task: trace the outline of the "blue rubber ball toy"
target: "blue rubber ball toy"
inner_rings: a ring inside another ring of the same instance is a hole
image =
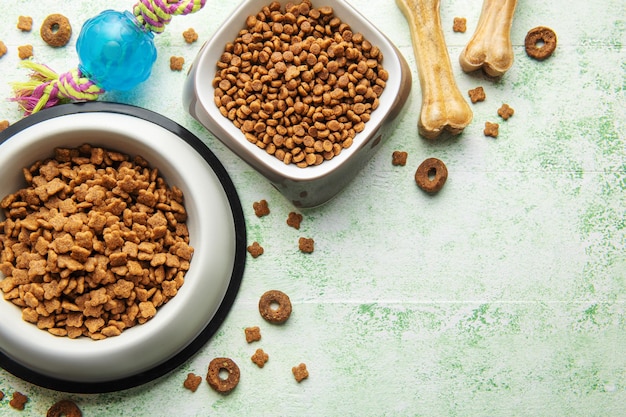
[[[79,59],[79,70],[104,90],[112,90],[127,91],[149,78],[157,53],[153,38],[153,33],[140,26],[133,15],[129,11],[122,12],[107,10],[85,22],[78,37],[76,48]]]

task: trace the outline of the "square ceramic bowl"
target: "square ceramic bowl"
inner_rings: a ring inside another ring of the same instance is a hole
[[[183,100],[186,110],[206,128],[242,159],[268,179],[283,195],[297,207],[306,208],[318,206],[328,201],[338,193],[350,182],[386,139],[390,136],[399,112],[405,104],[411,88],[411,72],[405,60],[395,46],[378,30],[356,10],[343,0],[313,0],[313,7],[329,6],[334,9],[334,15],[350,26],[354,33],[360,33],[373,45],[378,47],[383,55],[382,65],[389,74],[389,79],[379,99],[379,107],[371,113],[371,118],[365,125],[365,129],[355,136],[352,146],[343,150],[338,156],[319,165],[300,168],[293,164],[288,165],[247,141],[243,133],[227,118],[222,115],[215,103],[212,82],[217,70],[217,63],[223,53],[226,44],[235,40],[240,30],[244,28],[247,17],[258,13],[270,2],[266,0],[245,0],[202,47],[190,69],[184,88]],[[279,1],[283,7],[288,1]]]
[[[20,308],[0,296],[0,366],[20,377],[36,384],[61,391],[80,392],[102,392],[122,389],[141,384],[159,376],[178,366],[204,345],[224,319],[239,287],[245,261],[245,226],[241,206],[231,181],[222,165],[202,142],[182,127],[158,114],[131,106],[109,103],[85,103],[64,105],[39,112],[16,123],[0,134],[0,198],[27,186],[21,170],[39,160],[52,157],[55,147],[77,147],[85,143],[124,153],[131,156],[140,155],[159,171],[170,186],[176,185],[183,191],[188,218],[189,239],[194,251],[184,283],[177,294],[157,310],[156,315],[146,323],[125,330],[118,336],[96,341],[86,337],[74,339],[55,336],[22,319]],[[0,209],[0,221],[5,219]],[[6,278],[0,272],[0,280]]]

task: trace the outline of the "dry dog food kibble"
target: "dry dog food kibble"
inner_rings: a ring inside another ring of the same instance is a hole
[[[61,400],[49,408],[47,412],[46,417],[82,417],[82,413],[79,407],[73,402],[69,400]]]
[[[198,40],[198,35],[193,28],[188,28],[187,30],[183,32],[183,35],[185,42],[190,44]]]
[[[408,153],[404,151],[394,151],[392,154],[392,165],[397,166],[405,166],[407,161],[408,155]]]
[[[9,403],[9,405],[13,408],[17,410],[24,410],[25,406],[25,405],[28,401],[28,397],[25,395],[21,393],[16,391],[15,393],[14,391],[12,398]]]
[[[505,103],[499,108],[497,112],[498,114],[502,119],[507,120],[514,115],[514,109],[509,106],[509,105]]]
[[[33,56],[33,49],[32,45],[28,44],[30,45],[24,45],[18,46],[18,57],[22,60],[28,59],[29,58]]]
[[[302,168],[319,164],[336,156],[344,149],[350,147],[356,134],[362,131],[371,114],[379,105],[379,100],[389,76],[382,64],[383,56],[379,48],[366,40],[362,34],[353,32],[350,26],[336,17],[331,7],[314,8],[309,0],[305,0],[298,4],[288,2],[284,10],[279,2],[274,2],[264,7],[258,14],[249,16],[235,40],[227,45],[217,64],[218,69],[213,81],[215,92],[214,100],[221,113],[235,124],[244,134],[247,140],[287,164],[294,164]]]
[[[303,217],[300,213],[292,212],[290,212],[286,221],[287,225],[296,229],[299,229],[302,221]]]
[[[264,248],[256,241],[247,247],[247,250],[253,258],[256,258],[260,256],[264,253]]]
[[[268,361],[269,357],[270,356],[261,349],[257,349],[253,355],[251,357],[251,361],[255,363],[259,368],[263,368],[265,363]]]
[[[440,160],[436,158],[429,158],[424,160],[416,170],[415,177],[416,184],[424,191],[431,194],[439,192],[443,188],[448,176],[447,166]]]
[[[547,27],[540,26],[532,29],[528,32],[525,38],[525,49],[528,56],[537,60],[543,60],[551,56],[557,45],[557,37],[554,31]]]
[[[260,217],[265,216],[270,214],[270,209],[269,209],[267,201],[263,199],[263,200],[258,201],[253,203],[253,208],[257,217]]]
[[[239,368],[233,360],[229,358],[215,358],[210,362],[206,379],[209,385],[216,391],[223,394],[229,393],[231,391],[238,385],[240,377],[240,372]],[[226,371],[228,375],[226,379],[222,379],[220,375],[221,371]]]
[[[484,135],[488,136],[496,138],[498,136],[499,132],[499,124],[487,121],[485,122]]]
[[[22,31],[29,32],[32,30],[32,25],[33,21],[32,17],[28,16],[19,16],[18,19],[17,28]]]
[[[8,121],[9,120],[0,120],[0,131],[2,131],[8,128],[10,124]]]
[[[261,336],[260,329],[258,326],[250,327],[244,329],[246,341],[250,343],[261,340]]]
[[[266,292],[261,296],[258,307],[261,315],[265,320],[271,323],[284,323],[289,318],[292,311],[292,306],[289,297],[283,292],[276,290],[271,290]]]
[[[300,237],[299,240],[299,250],[304,253],[312,253],[314,250],[314,239],[310,238]]]
[[[460,17],[455,17],[453,21],[453,31],[455,32],[459,32],[464,33],[466,30],[466,18]]]
[[[306,364],[302,363],[300,363],[297,367],[293,367],[292,370],[294,377],[298,383],[307,378],[308,378],[309,374],[309,373],[306,367]]]
[[[40,34],[43,40],[49,45],[53,47],[61,47],[66,45],[71,38],[72,30],[69,20],[64,15],[58,14],[50,14],[44,21],[40,29]]]
[[[132,159],[127,155],[87,145],[76,148],[55,148],[54,158],[38,161],[22,171],[28,186],[4,197],[0,202],[5,218],[0,224],[0,271],[6,276],[0,283],[4,297],[22,309],[22,318],[55,335],[76,338],[82,335],[97,339],[119,335],[123,330],[150,320],[159,307],[175,296],[182,285],[193,254],[189,239],[182,191],[175,186],[169,187],[159,172],[139,156]]]
[[[184,388],[188,389],[193,392],[195,392],[201,383],[202,379],[202,377],[193,373],[188,373],[187,377],[183,384]]]
[[[183,69],[184,63],[185,62],[184,57],[175,56],[171,56],[170,59],[170,69],[174,71],[180,71]]]
[[[472,103],[475,103],[480,101],[484,101],[486,97],[483,87],[479,86],[474,89],[469,90],[468,93]]]

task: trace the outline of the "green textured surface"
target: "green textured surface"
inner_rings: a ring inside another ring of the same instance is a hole
[[[407,23],[393,0],[349,1],[397,45],[413,69],[413,92],[394,134],[343,193],[323,207],[306,211],[300,231],[284,224],[292,207],[280,194],[184,112],[179,101],[186,70],[201,46],[236,7],[237,1],[209,1],[205,9],[194,15],[174,18],[164,34],[155,38],[159,54],[151,80],[130,93],[108,93],[105,99],[138,105],[159,112],[188,128],[206,142],[230,172],[244,207],[250,242],[258,240],[266,254],[248,261],[242,286],[231,313],[214,338],[191,360],[161,379],[130,390],[100,395],[66,394],[34,386],[0,370],[0,416],[41,416],[59,398],[75,399],[86,416],[594,416],[624,416],[626,405],[626,99],[626,9],[623,0],[581,1],[519,0],[511,33],[516,62],[501,80],[494,81],[477,74],[463,74],[456,59],[473,32],[483,2],[476,0],[443,1],[441,19],[460,91],[483,85],[488,99],[473,105],[474,119],[461,136],[432,143],[418,137],[416,126],[421,96]],[[0,118],[15,122],[22,116],[14,103],[6,101],[11,95],[10,82],[25,80],[27,73],[18,66],[17,45],[33,44],[35,59],[63,72],[77,65],[74,43],[82,21],[105,9],[129,10],[132,1],[3,0],[0,36],[10,51],[0,59]],[[241,366],[241,383],[228,397],[214,393],[204,381],[195,394],[181,387],[188,371],[205,376],[208,362],[216,356],[230,356]],[[257,311],[258,296],[271,287],[285,291],[293,301],[294,313],[284,327],[264,323]],[[420,162],[431,155],[446,162],[450,175],[444,190],[434,197],[427,196],[414,185],[413,174]],[[541,24],[555,29],[559,43],[554,55],[542,63],[527,58],[522,45],[527,31]],[[69,17],[75,30],[70,46],[58,49],[47,47],[37,33],[45,16],[56,11]],[[13,410],[7,403],[15,390],[31,398],[23,412]],[[245,342],[243,328],[259,324],[264,338],[250,345]],[[311,376],[298,385],[292,377],[291,367],[305,361]],[[14,27],[20,14],[34,17],[34,31],[22,34]],[[306,256],[296,249],[299,236],[315,238],[315,252]],[[262,370],[248,359],[259,346],[271,356]],[[410,153],[406,167],[391,166],[391,152],[402,149]],[[496,139],[483,136],[484,121],[500,121],[500,136]],[[270,216],[256,218],[251,203],[262,199],[269,201]],[[503,123],[495,113],[504,101],[516,110],[514,116]],[[198,43],[186,45],[180,33],[191,26],[201,35]],[[169,56],[185,56],[185,72],[169,71]],[[452,33],[453,17],[467,17],[467,33]]]

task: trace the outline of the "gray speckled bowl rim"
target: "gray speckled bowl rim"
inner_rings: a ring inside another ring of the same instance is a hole
[[[45,120],[76,113],[100,112],[117,113],[139,118],[155,124],[173,133],[189,144],[206,162],[218,178],[228,199],[233,217],[235,230],[235,255],[231,277],[227,290],[217,311],[201,332],[184,348],[174,356],[146,371],[127,377],[99,382],[80,382],[60,379],[39,373],[26,367],[0,352],[0,367],[21,379],[42,387],[59,391],[77,393],[99,393],[119,391],[142,385],[165,375],[181,365],[199,351],[215,333],[224,321],[234,302],[242,280],[246,258],[246,229],[243,209],[234,185],[224,166],[207,146],[197,137],[185,128],[173,121],[157,113],[131,105],[107,102],[87,102],[66,104],[46,109],[22,119],[0,133],[0,145],[18,132]]]

